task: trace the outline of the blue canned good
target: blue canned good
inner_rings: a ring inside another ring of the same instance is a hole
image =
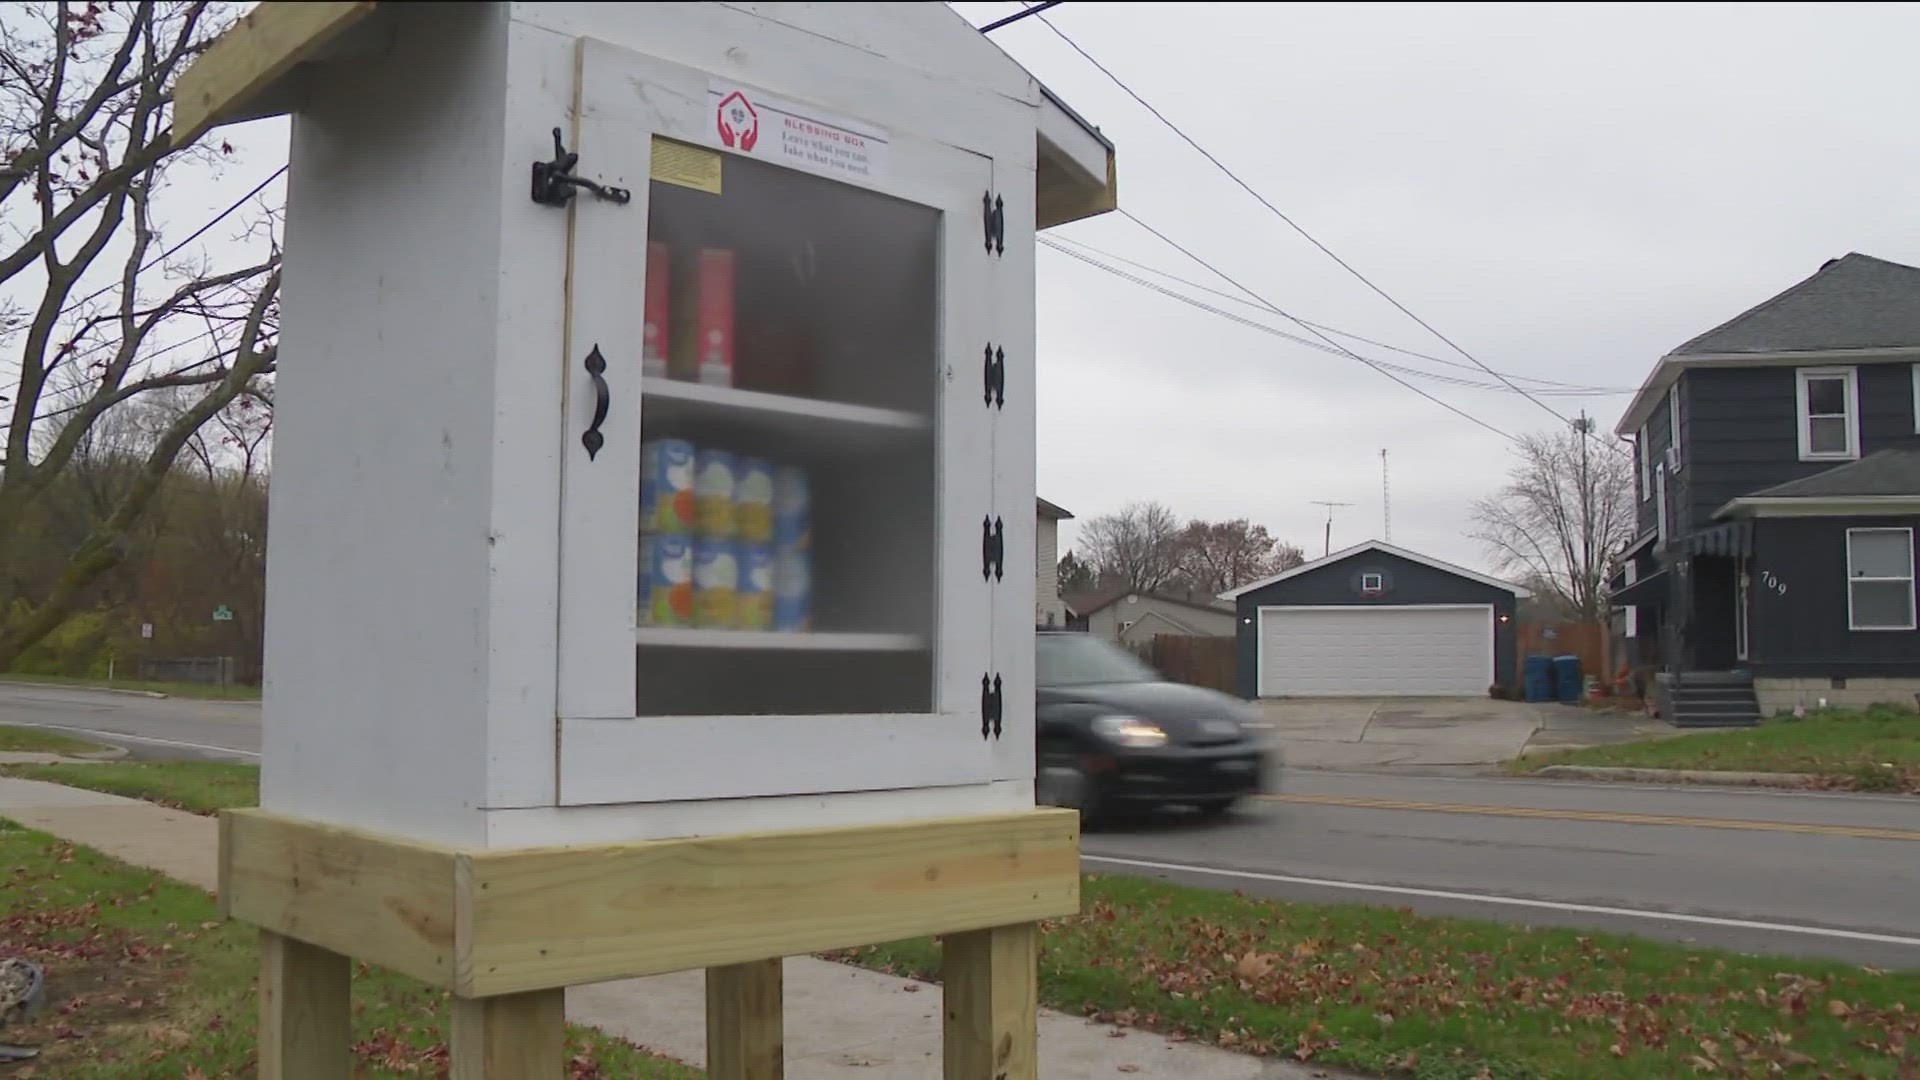
[[[649,585],[650,622],[657,626],[689,626],[693,616],[693,555],[691,543],[686,536],[664,535],[654,538],[652,549],[652,579]]]
[[[652,622],[651,601],[651,593],[654,571],[654,552],[655,540],[651,535],[642,534],[639,538],[638,579],[636,606],[637,620],[642,626]]]
[[[696,507],[696,535],[713,539],[732,539],[737,533],[735,510],[736,484],[735,455],[725,450],[699,449],[695,451],[694,483]]]
[[[642,444],[641,499],[641,531],[665,535],[692,535],[697,516],[695,497],[695,450],[690,442],[674,439],[663,439]]]
[[[773,540],[773,508],[775,488],[775,470],[770,462],[762,458],[739,456],[735,462],[735,509],[737,532],[743,542],[764,544]]]
[[[772,523],[772,537],[777,550],[811,550],[811,493],[806,473],[798,468],[782,467],[775,471],[773,480]]]
[[[772,547],[764,544],[741,543],[738,548],[739,579],[735,610],[736,624],[740,629],[765,630],[774,626],[774,571],[775,559]]]
[[[805,630],[810,626],[812,589],[810,556],[803,550],[782,550],[774,557],[773,586],[774,591],[772,617],[774,630],[791,631]]]
[[[739,578],[738,545],[728,540],[703,538],[693,543],[693,621],[696,626],[712,628],[731,628],[735,626]]]

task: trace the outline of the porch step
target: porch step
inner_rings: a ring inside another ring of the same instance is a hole
[[[1677,727],[1689,728],[1722,727],[1749,727],[1757,725],[1762,719],[1749,674],[1735,672],[1687,672],[1678,677],[1662,676],[1656,687],[1657,698],[1663,717]]]

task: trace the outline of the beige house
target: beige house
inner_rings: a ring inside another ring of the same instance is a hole
[[[1210,598],[1204,594],[1140,593],[1110,590],[1086,596],[1077,596],[1068,602],[1075,619],[1085,621],[1088,632],[1141,651],[1150,648],[1153,637],[1160,634],[1175,635],[1232,637],[1235,633],[1235,611],[1230,604]]]
[[[1035,625],[1039,627],[1064,627],[1067,621],[1066,607],[1059,595],[1057,572],[1058,564],[1058,522],[1073,519],[1073,514],[1046,500],[1037,497]]]

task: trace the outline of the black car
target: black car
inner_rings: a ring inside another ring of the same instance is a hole
[[[1208,812],[1223,812],[1243,797],[1259,791],[1268,764],[1266,751],[1245,727],[1253,712],[1242,700],[1208,689],[1171,682],[1116,644],[1083,632],[1036,633],[1036,800],[1043,804],[1078,808],[1089,819],[1123,807],[1186,805]]]

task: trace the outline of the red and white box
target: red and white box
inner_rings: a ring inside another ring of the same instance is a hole
[[[728,249],[702,248],[698,253],[693,277],[696,291],[693,348],[695,381],[708,385],[732,386],[734,382],[736,253]]]
[[[649,242],[645,274],[643,365],[643,374],[648,377],[667,377],[669,369],[671,273],[669,248],[665,243]]]

